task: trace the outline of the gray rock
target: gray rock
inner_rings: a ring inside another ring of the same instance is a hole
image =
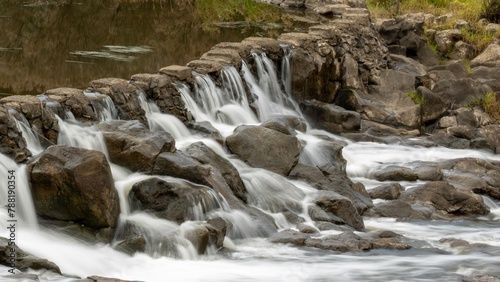
[[[404,167],[396,166],[389,166],[379,171],[377,171],[374,176],[376,180],[383,181],[416,181],[418,178],[414,171],[412,169]]]
[[[478,214],[483,215],[489,213],[489,208],[484,203],[481,197],[470,192],[459,190],[447,183],[438,181],[434,182],[429,182],[426,184],[406,190],[400,197],[401,200],[411,204],[419,203],[425,205],[430,205],[436,209],[450,215],[465,215]]]
[[[346,224],[358,230],[364,230],[364,225],[362,217],[359,214],[353,204],[349,199],[331,191],[318,191],[318,194],[315,198],[313,202],[322,209],[335,215],[342,219]]]
[[[117,120],[100,123],[97,128],[103,132],[107,148],[112,162],[130,169],[133,171],[147,172],[151,171],[156,158],[160,153],[167,152],[175,152],[175,141],[169,133],[163,131],[159,132],[152,132],[145,126],[141,123],[137,121],[125,121]]]
[[[45,218],[79,222],[91,228],[98,229],[116,226],[120,210],[118,193],[114,186],[114,182],[109,165],[103,153],[95,151],[58,145],[50,147],[29,162],[27,168],[33,200],[37,214]]]
[[[489,63],[496,63],[496,64],[500,63],[500,45],[496,44],[490,44],[481,54],[474,58],[471,62],[471,66],[482,65],[480,64]]]
[[[267,169],[279,174],[287,175],[290,171],[297,163],[301,148],[300,143],[297,138],[274,130],[259,126],[245,126],[236,128],[235,132],[231,136],[227,137],[226,142],[230,151],[235,154],[248,163],[253,166]]]
[[[318,127],[333,133],[339,133],[359,130],[361,119],[360,114],[356,112],[347,110],[336,105],[326,104],[316,100],[309,101],[305,101],[301,104],[301,108],[304,114],[310,119],[312,123]]]
[[[192,144],[185,150],[187,154],[201,163],[210,165],[217,169],[218,169],[233,192],[235,196],[242,200],[244,202],[246,202],[246,189],[242,181],[238,172],[234,166],[226,159],[224,157],[220,156],[202,142],[197,142]]]
[[[378,186],[368,191],[369,194],[372,199],[377,199],[392,200],[397,199],[400,195],[403,190],[404,192],[404,187],[403,187],[398,183],[391,183],[393,184],[388,184],[380,186]]]
[[[22,271],[28,271],[28,269],[37,270],[45,270],[52,271],[56,273],[61,274],[59,267],[54,263],[45,259],[39,258],[25,252],[16,245],[12,246],[7,238],[0,237],[0,264],[9,267],[16,266],[14,267]],[[13,253],[16,257],[12,263],[10,257]],[[11,251],[14,250],[14,253]],[[38,279],[35,280],[38,281]]]

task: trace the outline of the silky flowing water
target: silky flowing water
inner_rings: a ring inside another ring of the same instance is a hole
[[[180,225],[145,213],[131,211],[127,198],[132,185],[151,176],[133,173],[111,164],[116,187],[120,195],[121,211],[120,222],[129,221],[144,232],[148,245],[146,252],[130,256],[115,250],[108,244],[91,245],[49,229],[37,226],[29,193],[19,193],[21,220],[18,230],[17,243],[24,250],[37,256],[51,260],[58,265],[66,276],[85,277],[95,275],[131,280],[152,281],[462,281],[463,277],[477,274],[500,275],[500,209],[497,201],[486,198],[492,212],[485,216],[444,221],[399,221],[389,218],[364,218],[367,231],[378,230],[391,230],[409,238],[414,248],[407,250],[373,250],[365,252],[340,253],[275,244],[266,241],[252,223],[250,215],[238,210],[231,210],[221,195],[209,189],[202,199],[193,199],[192,220]],[[209,76],[195,75],[197,86],[193,94],[184,84],[176,84],[188,107],[198,121],[209,120],[226,138],[240,123],[257,124],[271,117],[284,114],[302,116],[288,94],[286,77],[279,78],[274,67],[264,54],[254,53],[257,64],[256,73],[252,73],[244,62],[241,70],[229,68],[223,70],[223,86],[218,88]],[[220,155],[232,162],[239,172],[248,192],[248,202],[273,217],[279,229],[294,228],[279,211],[284,207],[305,218],[308,225],[313,223],[306,213],[309,202],[316,190],[305,182],[290,180],[266,170],[251,167],[230,155],[216,142],[190,133],[175,117],[160,113],[153,101],[148,101],[142,96],[140,101],[152,130],[164,130],[176,137],[177,148],[182,149],[194,142],[202,141]],[[414,161],[440,161],[464,157],[500,160],[499,156],[485,151],[414,147],[396,144],[354,143],[341,137],[309,127],[308,131],[296,136],[306,144],[300,161],[312,165],[320,165],[331,161],[321,148],[322,140],[315,135],[325,135],[348,143],[342,151],[347,163],[347,174],[355,181],[362,182],[369,189],[380,184],[371,177],[375,171],[394,164],[404,165]],[[225,251],[210,250],[204,255],[199,255],[184,235],[199,221],[220,216],[234,226],[224,241]],[[58,143],[106,152],[102,134],[93,127],[84,126],[73,119],[70,113],[59,119],[60,133]],[[0,156],[0,173],[3,180],[8,169],[17,170],[18,191],[29,191],[24,166],[20,167],[5,156]],[[243,87],[244,82],[257,98],[256,103],[260,117],[256,116],[250,109]],[[467,240],[471,245],[460,248],[452,248],[438,240],[450,237]],[[59,276],[48,272],[29,271],[39,274],[41,281],[73,281],[76,279]],[[7,213],[2,199],[0,217],[0,236],[6,237]],[[113,119],[113,105],[106,103],[100,117],[103,121]],[[159,242],[167,235],[174,244],[170,247],[161,246]],[[319,236],[338,234],[338,231],[322,231]],[[167,181],[186,181],[165,176],[160,176]],[[286,61],[280,66],[283,70],[290,67]],[[402,184],[408,188],[417,185],[411,182]],[[3,275],[0,281],[15,281]],[[0,265],[0,271],[7,273],[7,268]],[[2,185],[1,195],[6,195],[6,189]],[[472,243],[482,243],[490,246],[479,246]],[[34,142],[27,142],[31,150]]]

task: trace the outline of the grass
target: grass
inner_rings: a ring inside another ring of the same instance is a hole
[[[468,103],[467,107],[472,108],[478,106],[480,107],[488,114],[493,118],[497,120],[500,120],[500,97],[496,94],[492,92],[488,92],[483,98],[479,98],[472,101]]]
[[[465,20],[471,25],[470,29],[462,29],[463,37],[463,41],[469,44],[476,46],[479,53],[483,51],[496,37],[500,39],[500,30],[493,34],[485,31],[483,26],[477,24],[485,7],[484,0],[366,0],[373,18],[390,18],[409,13],[427,13],[436,16],[440,16],[448,14],[452,14],[454,16],[441,23],[432,22],[426,24],[426,28],[440,30],[451,29],[459,18]],[[437,53],[441,58],[446,58],[448,54],[441,54]],[[399,2],[399,11],[397,4]]]
[[[424,99],[423,95],[422,95],[415,91],[411,91],[406,94],[414,103],[420,105],[424,105],[425,102]]]
[[[251,23],[274,22],[274,23],[282,21],[282,10],[275,6],[257,2],[253,0],[195,0],[195,6],[196,12],[200,15],[203,20],[204,25],[204,29],[210,30],[214,23],[229,21],[242,21]]]

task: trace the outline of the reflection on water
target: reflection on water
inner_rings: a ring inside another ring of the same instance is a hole
[[[283,22],[289,22],[278,8],[261,4],[249,7],[249,14],[267,15],[266,21],[246,17],[245,12],[237,11],[232,14],[225,11],[223,15],[218,15],[220,5],[226,5],[232,1],[200,0],[54,0],[49,1],[29,0],[25,1],[13,0],[0,0],[0,95],[19,94],[38,94],[50,88],[65,87],[86,88],[90,80],[106,77],[128,78],[134,73],[155,73],[162,67],[173,64],[185,64],[191,60],[196,59],[218,42],[227,41],[240,41],[245,37],[259,35],[277,37],[283,30]],[[258,12],[263,8],[267,12]],[[208,22],[216,20],[220,22]]]

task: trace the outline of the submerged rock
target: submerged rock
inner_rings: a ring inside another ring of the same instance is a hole
[[[60,268],[54,263],[46,259],[40,258],[32,255],[25,252],[16,245],[13,246],[9,245],[9,240],[6,238],[0,237],[0,264],[9,267],[15,266],[15,268],[22,271],[26,271],[30,269],[35,270],[46,270],[61,274]],[[12,249],[16,250],[15,251],[15,260],[11,262],[10,257]]]

